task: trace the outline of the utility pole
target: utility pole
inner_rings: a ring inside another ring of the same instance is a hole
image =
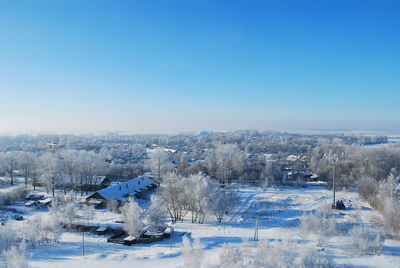
[[[84,238],[84,230],[82,233],[82,253],[84,257],[85,255],[85,250],[84,241],[85,243]]]
[[[259,223],[259,219],[257,215],[255,229],[254,237],[254,241],[258,241],[259,240],[258,235]]]
[[[336,195],[335,197],[336,193],[336,189],[335,184],[336,186],[335,179],[335,174],[336,162],[336,158],[334,158],[333,161],[333,199],[332,208],[335,209],[336,209]]]

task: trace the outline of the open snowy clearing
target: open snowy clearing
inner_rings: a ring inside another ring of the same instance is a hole
[[[314,250],[319,250],[333,257],[336,263],[354,265],[358,267],[397,267],[400,260],[400,242],[388,239],[384,243],[382,252],[377,255],[358,256],[351,253],[351,238],[347,230],[354,224],[364,224],[377,230],[381,227],[379,215],[368,206],[359,200],[357,193],[353,192],[338,192],[337,197],[344,200],[349,209],[345,211],[334,211],[340,231],[324,243],[323,247],[317,247],[316,238],[311,235],[301,234],[299,227],[299,217],[305,213],[313,210],[324,204],[331,203],[331,192],[320,186],[305,188],[274,188],[242,187],[237,189],[241,199],[241,204],[233,214],[228,216],[221,224],[215,223],[214,217],[209,216],[203,224],[192,223],[188,220],[174,224],[175,234],[173,238],[147,245],[138,245],[128,246],[106,243],[107,236],[101,236],[85,233],[85,256],[82,256],[82,233],[63,233],[60,243],[46,246],[40,246],[35,249],[28,249],[31,256],[31,264],[35,267],[72,267],[76,266],[85,267],[130,267],[134,266],[147,267],[183,267],[182,248],[182,235],[186,234],[192,239],[199,239],[203,247],[204,255],[203,262],[205,266],[218,264],[220,253],[224,244],[245,248],[249,256],[260,242],[254,241],[254,236],[257,217],[259,222],[259,240],[277,241],[288,240],[299,250],[303,247],[309,246]]]

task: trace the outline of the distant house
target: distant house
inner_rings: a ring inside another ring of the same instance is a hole
[[[316,182],[323,181],[325,180],[319,176],[320,175],[314,174],[310,176],[310,181]]]
[[[92,184],[84,184],[81,188],[85,191],[97,191],[108,187],[111,183],[111,179],[105,176],[98,176],[93,179],[94,183]]]
[[[39,199],[38,203],[40,207],[47,207],[51,206],[52,202],[52,198],[48,198],[40,200]]]
[[[137,196],[141,193],[156,186],[156,182],[153,178],[145,176],[139,176],[139,177],[132,179],[116,184],[104,189],[97,191],[86,198],[86,202],[91,205],[93,205],[97,208],[105,207],[108,201],[114,200],[121,201],[127,201],[129,197],[133,196]]]

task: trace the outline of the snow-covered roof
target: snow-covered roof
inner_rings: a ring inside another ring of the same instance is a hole
[[[107,227],[106,226],[102,226],[100,227],[95,231],[99,232],[103,232],[107,230]]]
[[[53,200],[51,198],[47,198],[43,200],[41,200],[37,201],[41,204],[47,204],[51,202]]]
[[[125,237],[124,240],[125,241],[133,241],[137,238],[133,236],[127,236],[129,237]]]
[[[109,187],[98,191],[96,193],[100,194],[104,199],[109,200],[127,200],[127,195],[138,193],[144,190],[149,186],[154,184],[154,179],[149,177],[141,176],[136,178],[135,178]]]
[[[90,201],[89,199],[89,204],[98,205],[100,205],[102,202],[102,200],[96,199],[91,199]]]
[[[32,201],[28,201],[23,205],[27,206],[31,206],[36,204],[36,201],[30,200]]]

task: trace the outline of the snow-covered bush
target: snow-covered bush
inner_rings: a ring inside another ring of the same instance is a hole
[[[202,246],[199,240],[197,238],[192,245],[188,237],[184,235],[183,239],[182,250],[184,265],[187,268],[201,268],[202,266],[202,261],[203,257]]]
[[[377,204],[377,200],[376,200],[378,192],[379,192],[379,185],[378,181],[373,178],[369,177],[364,177],[359,180],[357,184],[357,190],[360,197],[364,200],[368,201],[371,205],[375,207]]]
[[[304,247],[300,250],[300,252],[298,260],[298,268],[332,268],[337,267],[337,266],[333,260],[326,254],[319,252],[312,251],[310,248]]]
[[[317,238],[317,245],[322,246],[325,241],[334,234],[337,230],[336,221],[333,215],[332,216],[332,211],[329,205],[325,205],[318,208],[315,213],[311,213],[304,215],[300,218],[300,229],[303,234],[308,235],[315,235]]]
[[[49,244],[53,242],[58,242],[60,237],[62,233],[62,228],[61,219],[57,214],[50,213],[47,217],[43,217],[40,215],[36,215],[26,222],[24,226],[23,238],[26,243],[30,246],[34,248],[39,245],[45,244]]]
[[[73,203],[70,202],[58,207],[59,211],[59,214],[63,223],[67,226],[70,227],[75,223],[77,216],[77,212]]]
[[[91,225],[93,221],[95,214],[95,210],[94,206],[83,206],[82,210],[81,211],[81,219],[83,223],[83,224],[87,225]]]
[[[125,204],[125,205],[121,207],[122,220],[124,225],[125,230],[130,236],[137,237],[139,236],[142,225],[141,217],[142,211],[137,202],[132,198],[130,198]]]
[[[282,242],[276,242],[271,244],[266,241],[261,241],[258,245],[255,253],[255,257],[254,262],[258,267],[263,267],[272,268],[279,267],[286,268],[294,267],[295,263],[295,256],[293,252],[293,245],[287,240]]]
[[[1,225],[0,226],[0,252],[4,250],[9,250],[12,246],[17,244],[20,240],[19,233],[15,227],[11,224],[7,223],[9,224]]]
[[[381,212],[382,213],[385,230],[388,235],[392,235],[397,234],[400,232],[400,207],[399,200],[391,199],[390,198],[386,198],[383,203],[383,208]]]
[[[0,194],[0,205],[9,205],[22,200],[27,196],[27,191],[24,186],[17,186],[19,187],[15,187],[6,191],[2,191]]]
[[[26,245],[24,243],[20,243],[20,245],[16,246],[14,246],[8,251],[4,253],[5,262],[4,263],[3,268],[26,268],[30,267],[27,254],[25,252]]]
[[[24,239],[28,245],[29,246],[33,248],[35,248],[40,242],[42,237],[41,232],[42,234],[42,226],[41,217],[40,215],[36,215],[26,222],[26,227],[23,231],[23,235]]]
[[[243,267],[243,260],[242,256],[241,251],[237,248],[232,247],[225,244],[220,255],[220,267],[223,268],[239,268]]]
[[[370,254],[375,254],[379,253],[382,249],[382,243],[384,238],[383,237],[381,233],[375,233],[370,230],[366,227],[362,226],[358,226],[353,228],[351,232],[351,236],[352,240],[354,253],[357,254],[363,255]]]
[[[375,208],[380,211],[383,217],[383,221],[385,228],[385,230],[388,235],[392,235],[397,234],[400,230],[400,201],[397,195],[396,190],[396,186],[398,182],[399,178],[397,178],[392,174],[390,174],[387,179],[379,183],[373,179],[365,179],[361,180],[358,186],[358,190],[360,197],[367,201]]]
[[[67,194],[55,194],[54,198],[53,199],[53,204],[58,206],[62,206],[67,204],[76,202],[77,199],[76,192],[71,192]]]

